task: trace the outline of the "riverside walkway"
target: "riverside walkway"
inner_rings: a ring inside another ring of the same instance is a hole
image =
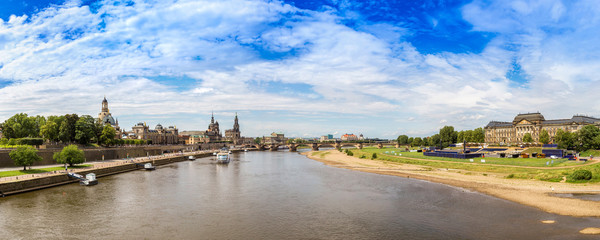
[[[83,168],[69,169],[68,170],[69,173],[75,173],[116,166],[129,164],[140,163],[144,163],[151,162],[155,160],[160,160],[179,157],[184,157],[207,154],[211,154],[219,150],[201,150],[203,151],[186,152],[174,153],[170,153],[159,155],[141,157],[120,159],[114,159],[102,161],[93,162],[89,162],[86,164],[91,164],[92,166]],[[0,178],[0,184],[5,183],[28,180],[33,179],[46,177],[67,174],[67,170],[60,170],[56,171],[52,171],[40,173],[28,174]],[[40,167],[65,166],[63,165],[53,165],[51,166],[38,166]]]

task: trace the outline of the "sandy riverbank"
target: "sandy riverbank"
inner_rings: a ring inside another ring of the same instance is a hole
[[[367,172],[413,178],[446,184],[472,190],[537,208],[550,213],[581,217],[600,217],[600,202],[551,196],[552,193],[600,193],[600,184],[585,184],[553,183],[534,180],[512,179],[507,179],[493,173],[475,173],[465,174],[466,170],[440,169],[433,169],[417,165],[404,164],[380,160],[361,159],[349,156],[336,150],[330,150],[323,154],[312,155],[314,152],[302,153],[310,158],[331,166]]]

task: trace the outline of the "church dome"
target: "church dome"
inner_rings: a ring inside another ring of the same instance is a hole
[[[105,116],[104,117],[102,120],[103,123],[106,124],[116,125],[116,123],[113,117],[111,117],[113,116],[109,114]]]
[[[157,126],[156,124],[155,130],[162,130],[163,128],[164,127],[160,124],[158,124]]]

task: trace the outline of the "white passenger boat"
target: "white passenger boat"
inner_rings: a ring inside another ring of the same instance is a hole
[[[230,156],[228,152],[221,152],[217,153],[215,158],[217,163],[228,164],[230,161]]]

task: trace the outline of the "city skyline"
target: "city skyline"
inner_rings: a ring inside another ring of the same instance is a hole
[[[102,97],[106,96],[110,104],[110,111],[125,130],[140,122],[177,126],[181,130],[205,130],[213,110],[216,118],[226,129],[232,124],[235,113],[239,113],[242,135],[261,136],[281,131],[290,137],[317,137],[328,134],[361,133],[370,138],[393,138],[402,134],[417,137],[430,136],[447,124],[461,131],[485,126],[489,121],[511,119],[516,113],[541,112],[549,119],[563,119],[578,114],[600,117],[600,107],[592,97],[600,90],[598,74],[599,7],[594,2],[580,1],[351,1],[177,1],[57,0],[11,1],[0,2],[0,96],[0,122],[21,111],[30,115],[60,115],[72,113],[94,116],[99,112]]]

